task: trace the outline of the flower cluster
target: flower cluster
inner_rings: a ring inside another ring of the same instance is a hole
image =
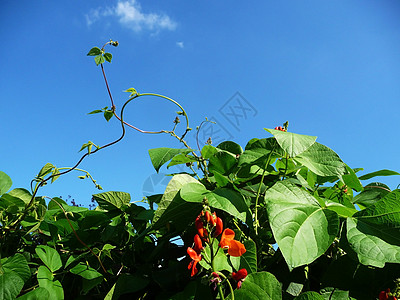
[[[198,273],[197,265],[203,258],[202,253],[204,249],[203,243],[212,247],[215,239],[221,235],[219,243],[219,249],[226,250],[230,256],[238,257],[242,255],[246,252],[245,246],[240,242],[234,239],[235,235],[234,231],[228,228],[224,229],[222,219],[215,214],[217,213],[211,213],[208,207],[206,207],[195,220],[195,226],[197,230],[197,233],[194,237],[193,247],[187,247],[187,253],[192,260],[187,267],[191,272],[192,277]],[[240,288],[242,283],[247,275],[247,269],[242,269],[236,272],[232,272],[231,276],[237,283],[237,288]],[[215,270],[212,270],[212,276],[211,283],[218,284],[221,282],[220,273]],[[215,258],[214,257],[210,257],[211,261]]]
[[[390,291],[389,287],[386,291],[381,291],[379,295],[379,300],[397,300],[397,299],[395,296],[394,297]]]
[[[279,126],[274,128],[276,130],[287,132],[285,131],[287,131],[285,127]]]

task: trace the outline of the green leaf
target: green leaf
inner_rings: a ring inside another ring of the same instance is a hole
[[[190,216],[192,215],[191,210],[195,214],[199,214],[199,210],[193,210],[193,205],[189,205],[179,197],[178,193],[182,187],[190,183],[200,184],[197,180],[190,176],[186,174],[179,174],[172,177],[172,178],[168,184],[156,211],[153,218],[153,223],[157,223],[157,226],[160,226],[170,221],[179,220],[183,217],[188,215]]]
[[[4,195],[3,196],[3,197],[7,197],[7,200],[12,201],[18,201],[18,200],[22,201],[26,204],[28,204],[31,200],[32,196],[28,190],[21,188],[17,188],[10,191],[10,192]]]
[[[325,198],[326,204],[326,208],[335,212],[341,217],[343,217],[345,218],[353,216],[357,211],[357,209],[345,206],[339,203],[332,201],[326,200]]]
[[[325,252],[329,247],[338,233],[339,225],[339,219],[337,214],[330,210],[321,208],[317,200],[307,192],[301,189],[287,181],[280,181],[271,187],[265,194],[265,199],[267,206],[267,211],[272,231],[280,249],[290,269],[303,265],[311,263]]]
[[[217,146],[218,149],[223,150],[236,155],[239,155],[244,152],[243,151],[242,147],[234,142],[230,141],[225,141],[221,143]]]
[[[104,117],[107,121],[107,122],[112,118],[114,114],[112,110],[105,110],[104,113]]]
[[[81,262],[71,269],[70,270],[71,273],[78,275],[86,279],[90,280],[98,278],[102,278],[103,276],[102,274],[98,272],[94,269],[87,265],[86,263]]]
[[[368,207],[368,206],[373,204],[389,193],[391,192],[388,186],[384,184],[378,182],[374,182],[369,184],[364,187],[364,190],[353,198],[353,203],[359,204]]]
[[[134,274],[134,275],[121,274],[121,276],[119,276],[117,281],[110,290],[105,297],[104,300],[105,300],[123,299],[119,296],[129,293],[134,293],[143,289],[149,284],[149,279],[145,278],[142,277]]]
[[[95,114],[103,112],[103,110],[94,110],[94,111],[87,113],[90,114]]]
[[[0,273],[0,299],[5,299],[10,300],[15,299],[22,289],[24,285],[24,282],[16,273],[12,272],[8,272],[6,273]]]
[[[391,245],[380,238],[381,233],[379,226],[368,223],[361,219],[351,218],[347,218],[347,239],[351,248],[356,252],[359,260],[362,264],[381,268],[385,267],[385,263],[400,263],[400,246]]]
[[[175,165],[183,164],[187,163],[196,162],[197,160],[194,156],[183,154],[178,154],[172,158],[170,162],[167,166],[167,168],[168,168]]]
[[[62,264],[60,256],[58,252],[54,249],[48,246],[40,245],[35,248],[36,253],[43,262],[50,270],[53,273],[58,270],[62,267]]]
[[[346,291],[340,290],[336,288],[324,288],[322,292],[321,290],[321,294],[324,300],[348,300],[350,299],[349,295],[349,291]]]
[[[165,147],[161,148],[149,149],[149,153],[151,161],[157,173],[161,167],[163,165],[170,160],[175,156],[182,153],[185,154],[192,152],[194,150],[186,149],[180,149],[168,148]]]
[[[0,276],[3,272],[4,274],[13,272],[17,275],[25,282],[30,278],[31,274],[28,264],[25,258],[22,254],[17,253],[14,256],[6,258],[1,259],[0,268]]]
[[[52,170],[55,166],[53,164],[49,163],[48,163],[44,166],[43,166],[41,170],[40,170],[38,175],[37,176],[38,178],[42,178],[51,172]]]
[[[381,170],[366,174],[359,177],[359,180],[366,180],[370,179],[374,177],[381,176],[385,176],[400,175],[400,173],[390,170],[384,169],[382,170]]]
[[[210,207],[222,210],[243,221],[243,222],[250,221],[249,218],[251,219],[250,213],[246,204],[241,194],[233,190],[225,188],[218,188],[213,191],[208,191],[202,184],[198,183],[189,183],[181,188],[180,195],[185,201],[189,202],[202,203],[204,198],[207,198]]]
[[[138,94],[139,93],[135,90],[137,89],[131,88],[128,89],[123,92],[126,92],[131,93],[130,96],[131,97],[132,97]]]
[[[240,258],[240,265],[239,269],[245,268],[247,270],[248,274],[257,272],[257,251],[255,242],[251,240],[245,240],[243,243],[246,249],[246,251]]]
[[[290,132],[286,132],[278,130],[263,128],[274,136],[278,143],[285,152],[288,153],[289,157],[294,157],[303,152],[315,143],[317,137],[297,134]]]
[[[355,173],[353,169],[352,169],[346,165],[346,169],[349,173],[342,176],[343,179],[345,184],[350,188],[356,190],[354,191],[361,192],[363,189],[363,187],[359,179]]]
[[[273,274],[266,272],[259,272],[250,274],[246,277],[240,289],[236,289],[234,292],[235,300],[257,300],[261,299],[266,300],[281,300],[282,298],[281,284],[275,277]],[[231,299],[231,296],[228,297]]]
[[[96,65],[99,65],[105,62],[105,58],[100,54],[96,56],[95,56],[94,60],[95,60]]]
[[[10,189],[12,185],[12,181],[10,177],[5,173],[1,171],[0,172],[0,196],[5,193]]]
[[[93,47],[88,53],[87,56],[96,56],[101,54],[102,53],[101,49],[97,47]]]
[[[45,288],[48,292],[50,296],[49,297],[48,299],[64,299],[64,293],[63,288],[61,284],[58,280],[54,282],[54,277],[53,275],[48,268],[44,266],[40,266],[38,269],[37,277],[39,285],[39,287]]]
[[[211,173],[216,172],[223,175],[228,175],[230,174],[233,167],[237,164],[237,160],[234,155],[230,153],[225,151],[219,151],[213,155],[209,160],[209,164],[208,168]]]
[[[345,165],[340,158],[334,151],[327,147],[316,142],[313,145],[299,155],[294,158],[295,161],[309,168],[313,172],[318,175],[323,176],[337,176],[345,174]]]
[[[295,300],[324,300],[324,297],[317,293],[312,291],[308,291],[308,292],[303,293],[298,296],[293,299]]]
[[[112,54],[110,53],[104,53],[104,57],[107,62],[111,63],[112,59]]]
[[[221,249],[217,252],[219,246],[218,242],[214,242],[213,244],[214,262],[214,269],[217,271],[221,271],[226,270],[224,271],[232,272],[232,268],[230,264],[229,263],[227,255],[226,255],[222,249]],[[211,249],[209,244],[206,244],[204,250],[204,254],[202,254],[206,257],[211,257]],[[202,259],[199,263],[203,268],[207,269],[211,269],[211,267],[206,261]],[[217,253],[216,255],[214,254]]]
[[[97,202],[99,206],[103,209],[110,211],[118,209],[120,210],[124,205],[128,205],[131,200],[131,197],[129,193],[113,191],[108,191],[110,192],[106,192],[92,195],[93,199]]]
[[[51,180],[51,184],[52,183],[59,178],[59,175],[57,174],[60,174],[59,169],[55,167],[52,172],[52,176],[53,176]]]
[[[239,166],[250,164],[255,164],[260,167],[264,168],[267,159],[270,158],[270,165],[274,162],[276,158],[284,157],[285,153],[284,151],[277,142],[275,138],[266,138],[264,139],[253,139],[246,145],[245,150],[240,156],[239,161]]]
[[[38,300],[49,299],[50,294],[49,293],[45,288],[39,287],[17,298],[17,300]]]

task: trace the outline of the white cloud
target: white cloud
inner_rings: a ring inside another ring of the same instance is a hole
[[[146,13],[142,12],[142,9],[139,3],[135,0],[129,0],[123,1],[119,0],[116,6],[112,7],[105,7],[107,8],[100,7],[96,9],[92,9],[89,13],[85,15],[87,25],[90,26],[94,23],[105,17],[112,17],[117,18],[122,25],[136,32],[139,32],[143,30],[157,31],[164,30],[174,30],[177,26],[176,22],[172,20],[167,14]]]
[[[184,48],[184,43],[181,41],[177,42],[176,41],[176,45],[180,48]]]

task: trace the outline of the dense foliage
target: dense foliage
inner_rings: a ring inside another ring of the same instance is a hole
[[[392,190],[381,182],[362,183],[377,176],[400,175],[395,171],[383,170],[358,176],[359,169],[352,169],[331,149],[317,142],[315,137],[289,132],[287,123],[274,129],[266,129],[266,138],[251,139],[244,148],[230,140],[215,146],[210,143],[196,149],[189,146],[184,138],[190,130],[188,116],[180,104],[165,96],[128,89],[130,96],[118,114],[109,88],[103,65],[106,61],[111,62],[112,55],[104,51],[106,45],[118,46],[118,42],[110,41],[101,48],[92,48],[89,53],[102,70],[112,105],[91,113],[103,113],[107,121],[114,120],[122,124],[121,138],[100,147],[90,141],[82,146],[83,156],[72,168],[59,168],[49,163],[42,168],[32,182],[30,191],[22,188],[11,189],[12,181],[4,172],[0,173],[0,299],[280,299],[395,299],[400,293],[397,279],[400,273],[400,190]],[[80,178],[90,178],[98,189],[102,189],[88,172],[77,168],[83,159],[122,140],[128,127],[146,133],[123,120],[124,109],[132,100],[144,96],[160,97],[180,107],[173,129],[158,132],[177,138],[185,147],[149,149],[150,159],[157,173],[163,165],[185,165],[188,171],[172,175],[164,193],[148,196],[146,206],[134,204],[129,193],[114,191],[103,192],[93,195],[94,210],[70,204],[60,198],[40,196],[39,189],[71,171],[83,172]],[[181,122],[179,117],[184,118],[187,126],[181,136],[175,130]]]

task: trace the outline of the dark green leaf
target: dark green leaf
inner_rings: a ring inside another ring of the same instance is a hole
[[[385,176],[400,175],[400,173],[390,170],[382,169],[384,170],[381,170],[366,174],[359,177],[359,180],[366,180],[370,179],[374,177],[381,176]]]
[[[308,291],[308,292],[303,293],[298,296],[293,299],[295,300],[324,300],[324,297],[317,293],[312,291]]]
[[[96,56],[101,54],[102,53],[101,49],[97,47],[93,47],[88,53],[87,56]]]
[[[108,121],[112,118],[114,114],[112,110],[105,110],[104,113],[104,118]]]
[[[123,299],[119,296],[130,293],[134,293],[143,289],[149,284],[149,279],[136,275],[132,275],[122,274],[118,279],[111,289],[107,294],[104,299],[105,300]]]
[[[107,62],[111,63],[112,59],[112,54],[110,53],[104,53],[104,57]]]
[[[17,275],[25,282],[30,278],[31,274],[28,264],[25,258],[22,254],[17,253],[14,256],[6,258],[1,259],[1,261],[0,265],[3,270],[4,273],[14,272]],[[2,273],[0,270],[0,274]]]
[[[217,146],[217,148],[228,152],[237,155],[239,155],[244,152],[243,151],[242,147],[234,142],[230,141],[225,141],[221,143]]]
[[[373,204],[389,193],[391,192],[388,186],[384,184],[378,182],[374,182],[369,184],[364,187],[364,190],[353,198],[353,203],[359,204],[367,207]]]
[[[98,278],[102,278],[103,276],[102,274],[98,272],[94,269],[87,265],[86,263],[81,262],[71,269],[70,270],[71,273],[78,275],[86,279],[90,280]]]
[[[240,265],[239,269],[245,268],[247,270],[248,274],[257,272],[257,253],[256,244],[251,240],[245,240],[243,243],[246,249],[246,251],[240,258]]]

